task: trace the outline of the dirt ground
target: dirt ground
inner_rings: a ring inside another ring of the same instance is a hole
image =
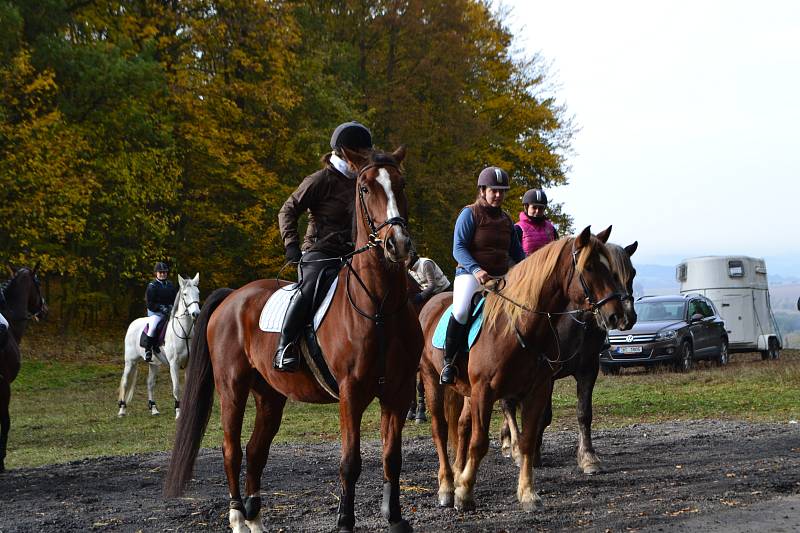
[[[523,512],[516,503],[516,466],[503,457],[495,440],[481,467],[476,490],[477,511],[464,514],[436,507],[436,458],[430,438],[420,437],[405,440],[401,499],[404,515],[418,531],[508,532],[576,530],[599,531],[800,531],[800,424],[750,424],[742,422],[698,421],[635,426],[595,432],[595,446],[604,462],[605,472],[588,478],[576,470],[574,457],[575,437],[572,432],[550,431],[546,434],[544,466],[536,471],[537,488],[546,507],[534,513]],[[0,532],[83,531],[224,531],[227,527],[227,494],[220,449],[202,450],[185,499],[163,500],[159,492],[168,458],[166,453],[94,459],[44,467],[14,470],[0,475]],[[273,446],[264,480],[264,517],[268,531],[331,531],[334,525],[338,490],[338,443]],[[379,511],[381,493],[380,444],[373,441],[362,443],[363,471],[357,490],[357,532],[386,530]]]

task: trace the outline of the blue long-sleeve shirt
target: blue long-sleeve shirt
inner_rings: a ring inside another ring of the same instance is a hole
[[[469,251],[468,248],[474,237],[476,225],[470,207],[465,207],[461,212],[458,217],[455,224],[453,240],[453,257],[457,261],[456,276],[464,274],[473,274],[481,268]],[[512,230],[509,249],[509,256],[517,263],[524,259],[525,255],[520,242],[515,232]]]

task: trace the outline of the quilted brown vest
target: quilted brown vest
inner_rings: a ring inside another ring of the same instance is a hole
[[[469,252],[478,263],[482,269],[492,276],[502,276],[509,270],[509,252],[513,229],[513,222],[510,216],[501,209],[492,207],[481,200],[469,205],[475,224],[475,232],[471,243],[468,248]]]

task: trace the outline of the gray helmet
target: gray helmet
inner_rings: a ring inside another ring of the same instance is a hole
[[[498,167],[490,166],[483,169],[479,175],[477,185],[478,187],[485,186],[494,189],[502,189],[506,190],[510,188],[508,173]]]
[[[522,202],[523,205],[533,205],[548,206],[548,199],[544,191],[540,189],[530,189],[523,195]]]
[[[154,272],[169,272],[169,268],[166,263],[162,262],[157,262],[154,267]]]
[[[339,125],[334,131],[331,138],[330,145],[333,151],[343,147],[350,149],[368,149],[372,148],[372,138],[370,130],[365,126],[355,121],[351,121]]]

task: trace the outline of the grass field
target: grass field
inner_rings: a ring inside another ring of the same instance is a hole
[[[6,462],[8,468],[40,465],[105,455],[117,455],[170,449],[175,427],[169,375],[165,368],[160,374],[156,398],[163,415],[155,417],[148,413],[145,382],[147,369],[141,364],[137,387],[127,418],[117,419],[117,392],[122,364],[121,348],[107,342],[87,343],[81,340],[40,334],[33,330],[23,343],[23,369],[12,387],[12,426]],[[777,362],[762,362],[757,354],[733,355],[731,364],[722,369],[701,363],[689,374],[677,374],[662,370],[647,372],[633,369],[616,376],[600,376],[594,395],[594,428],[617,427],[634,423],[681,419],[717,418],[783,422],[800,419],[800,350],[785,350]],[[287,406],[277,442],[339,439],[337,404],[321,406],[290,402]],[[575,381],[569,378],[557,382],[554,394],[554,429],[575,428]],[[374,401],[365,415],[363,427],[365,438],[378,438],[379,410]],[[203,446],[220,446],[221,436],[218,414],[215,410]],[[428,435],[430,424],[416,425],[412,423],[406,426],[404,435]],[[496,436],[500,417],[495,416],[492,431]],[[245,435],[249,435],[250,422],[247,416]]]

